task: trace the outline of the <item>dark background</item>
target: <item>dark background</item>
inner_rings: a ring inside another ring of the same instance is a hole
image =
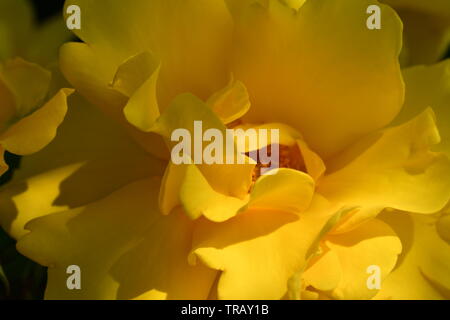
[[[15,242],[6,235],[0,228],[0,300],[5,299],[39,299],[43,298],[46,280],[46,268],[34,263],[21,255],[15,250]],[[37,18],[40,23],[49,17],[56,14],[62,14],[62,8],[65,0],[31,0],[36,9]],[[11,169],[0,178],[0,185],[6,183],[11,177],[12,171],[20,165],[20,158],[10,154],[6,154],[5,158]],[[1,266],[8,280],[6,284],[3,280],[2,282],[1,272]],[[450,49],[446,57],[450,59]],[[100,0],[91,0],[95,2]]]
[[[35,6],[38,19],[41,21],[55,14],[62,14],[62,9],[64,2],[64,0],[32,0],[33,5]]]

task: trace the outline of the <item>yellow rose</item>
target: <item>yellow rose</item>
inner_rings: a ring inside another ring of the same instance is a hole
[[[60,66],[67,79],[100,113],[80,99],[56,138],[45,150],[27,158],[11,183],[0,191],[1,226],[17,238],[19,251],[48,268],[47,299],[95,299],[329,299],[411,298],[409,291],[397,285],[423,271],[430,287],[417,286],[416,297],[448,298],[445,293],[450,287],[448,260],[447,214],[441,212],[450,199],[450,162],[445,152],[448,141],[445,126],[440,124],[450,94],[446,75],[438,78],[440,68],[430,72],[427,82],[419,84],[413,68],[402,74],[398,60],[402,38],[402,24],[394,9],[371,0],[260,1],[256,0],[137,0],[125,10],[121,1],[68,0],[65,6],[78,5],[82,13],[82,29],[74,31],[85,43],[67,43],[61,49]],[[244,164],[175,164],[169,155],[173,147],[172,132],[181,128],[195,136],[195,121],[201,121],[205,129],[212,128],[223,134],[228,129],[278,129],[280,133],[280,169],[274,175],[261,175],[262,162],[254,161]],[[82,271],[82,291],[66,289],[67,266],[78,265]],[[380,5],[383,27],[379,30],[366,29],[367,6]],[[380,269],[381,289],[368,287],[368,271],[372,265]],[[423,226],[404,231],[401,219]],[[442,86],[442,93],[431,90],[437,82]],[[65,152],[65,159],[45,161]],[[429,238],[426,250],[417,242]],[[436,124],[444,131],[441,140]]]

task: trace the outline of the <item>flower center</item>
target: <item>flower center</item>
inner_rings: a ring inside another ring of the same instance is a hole
[[[245,154],[256,162],[256,165],[252,174],[253,185],[259,177],[272,168],[287,168],[305,172],[307,171],[304,159],[300,149],[296,140],[302,139],[301,135],[295,129],[283,124],[270,124],[255,126],[248,124],[246,124],[239,119],[227,125],[227,127],[231,129],[242,128],[247,130],[250,129],[256,129],[259,149],[254,152],[245,152]],[[257,130],[262,128],[267,128],[270,130],[274,129],[278,130],[279,134],[277,141],[269,141],[261,138]],[[267,144],[263,146],[260,144],[261,140],[267,141]],[[270,163],[267,162],[267,159],[271,159]]]
[[[279,168],[287,168],[302,171],[306,171],[306,170],[303,158],[299,148],[297,145],[290,146],[284,145],[279,145],[279,160],[276,166]],[[252,177],[254,183],[261,175],[261,170],[264,168],[270,168],[271,164],[262,163],[261,159],[252,157],[252,153],[246,153],[246,155],[252,158],[257,163],[253,172]],[[270,157],[272,152],[272,145],[270,145],[261,150],[264,152]],[[261,152],[256,153],[261,155]]]

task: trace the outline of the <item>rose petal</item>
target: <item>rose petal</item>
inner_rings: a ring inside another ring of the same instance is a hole
[[[432,148],[436,150],[445,152],[450,156],[450,122],[449,124],[450,115],[450,59],[434,65],[430,66],[420,66],[408,68],[403,71],[406,87],[406,98],[404,107],[396,120],[396,123],[402,123],[413,118],[422,112],[426,107],[431,107],[436,114],[436,122],[440,133],[442,143]]]
[[[449,244],[440,237],[436,229],[436,223],[438,216],[427,216],[415,214],[385,212],[378,217],[386,222],[395,230],[403,244],[404,249],[396,268],[382,284],[382,288],[375,299],[450,299],[450,255]]]
[[[307,1],[297,12],[275,0],[269,0],[266,6],[257,4],[253,1],[243,2],[235,15],[236,31],[233,70],[234,76],[246,85],[253,106],[244,118],[251,123],[266,122],[283,122],[299,130],[312,149],[326,159],[361,137],[388,124],[398,113],[403,103],[404,91],[398,60],[401,44],[401,21],[389,6],[380,5],[383,24],[381,30],[370,30],[365,26],[368,16],[365,10],[375,1],[363,0],[351,0],[347,1],[331,0]]]
[[[385,223],[377,219],[373,219],[348,232],[337,235],[331,235],[326,238],[325,245],[335,252],[338,258],[342,272],[342,276],[337,287],[330,292],[331,296],[336,299],[369,299],[377,294],[377,290],[372,289],[367,287],[367,281],[370,275],[367,272],[368,267],[373,265],[379,267],[381,272],[381,280],[385,279],[389,274],[396,264],[397,258],[402,249],[402,245],[399,239],[393,230]]]
[[[92,69],[82,73],[77,70],[81,65],[72,61],[74,46],[66,46],[62,53],[62,69],[70,81],[84,94],[91,96],[96,94],[92,87],[106,87],[120,64],[131,56],[146,51],[151,52],[161,60],[161,106],[165,107],[179,94],[189,91],[204,99],[224,86],[230,73],[226,68],[232,31],[231,18],[223,1],[194,0],[159,0],[155,1],[135,0],[132,7],[124,11],[120,1],[112,0],[100,3],[84,0],[66,0],[65,8],[77,4],[82,10],[82,28],[74,32],[93,49],[91,65],[103,64],[105,72],[110,74],[110,79],[101,79],[95,74],[96,70]]]
[[[14,97],[17,115],[20,117],[26,116],[38,108],[48,93],[51,77],[51,73],[36,64],[28,62],[20,58],[14,58],[16,59],[6,61],[0,69],[0,81],[2,81],[11,92]]]
[[[369,136],[349,148],[337,158],[333,159],[333,163],[328,163],[328,167],[332,173],[322,179],[317,191],[334,202],[338,202],[370,209],[391,207],[396,209],[420,213],[435,213],[444,207],[448,201],[450,193],[450,160],[442,154],[430,152],[428,148],[439,142],[439,136],[434,120],[434,115],[431,110],[427,110],[412,120],[400,126],[387,129]]]
[[[188,266],[187,255],[189,253],[192,223],[181,213],[168,216],[161,215],[156,207],[159,181],[151,179],[130,184],[98,202],[69,211],[55,214],[32,221],[27,227],[32,231],[17,244],[19,251],[43,265],[49,266],[47,287],[45,297],[49,299],[129,299],[134,298],[205,299],[208,295],[215,278],[215,272],[202,266]],[[66,285],[67,277],[66,268],[71,265],[78,265],[81,269],[81,290],[68,290]]]
[[[218,299],[279,299],[287,293],[289,277],[304,267],[307,259],[312,253],[310,249],[316,243],[317,237],[330,217],[329,204],[321,197],[315,196],[310,208],[299,216],[276,210],[250,210],[222,223],[214,223],[204,220],[200,220],[195,232],[193,249],[192,264],[197,257],[209,267],[222,271],[218,285]]]
[[[57,129],[64,119],[67,109],[67,97],[74,91],[70,89],[61,89],[53,98],[42,107],[35,111],[30,115],[20,120],[7,129],[4,133],[0,135],[0,142],[5,149],[13,153],[21,155],[27,155],[38,151],[44,147],[55,137]]]
[[[0,220],[2,227],[17,240],[26,232],[23,227],[25,223],[34,218],[48,214],[80,206],[102,198],[117,189],[137,179],[156,174],[162,175],[163,169],[163,164],[147,154],[126,135],[122,128],[103,115],[99,110],[91,106],[78,96],[74,95],[70,99],[70,107],[66,119],[58,130],[58,136],[45,148],[41,152],[22,158],[20,168],[16,169],[12,181],[0,189]]]

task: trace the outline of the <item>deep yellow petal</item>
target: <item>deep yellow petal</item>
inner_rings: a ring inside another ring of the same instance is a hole
[[[123,109],[128,101],[126,96],[111,85],[118,70],[109,68],[109,56],[103,58],[89,46],[82,43],[68,43],[61,47],[60,62],[61,70],[68,81],[91,103],[102,110],[103,112],[123,125],[129,134],[148,152],[160,158],[169,158],[164,150],[164,143],[158,136],[152,133],[145,133],[136,128],[127,121],[124,116]],[[118,66],[125,61],[119,61]]]
[[[334,228],[330,232],[330,234],[340,234],[351,231],[368,221],[376,217],[383,209],[382,207],[374,205],[375,206],[370,206],[356,207],[338,222]]]
[[[77,81],[77,89],[84,93],[91,95],[93,86],[107,86],[120,64],[131,56],[146,51],[151,52],[161,60],[161,70],[160,105],[166,107],[179,93],[192,92],[203,99],[207,98],[226,84],[229,74],[227,67],[233,29],[230,15],[224,1],[194,0],[158,0],[154,1],[136,0],[130,8],[123,10],[123,2],[116,0],[110,0],[100,3],[87,0],[66,0],[65,8],[74,4],[80,6],[83,16],[82,29],[75,33],[95,51],[93,64],[102,62],[111,77],[105,82],[97,78],[94,70],[82,74],[76,71],[77,64],[64,63],[63,68],[70,81]],[[63,52],[63,60],[68,62],[74,48],[68,47]]]
[[[206,220],[200,220],[194,236],[194,254],[191,258],[194,264],[196,256],[209,267],[222,271],[218,284],[218,299],[280,299],[286,294],[290,277],[304,267],[309,256],[312,252],[310,250],[330,216],[328,203],[323,198],[316,196],[313,201],[310,209],[301,214],[300,218],[293,214],[275,210],[250,210],[222,223],[213,223]]]
[[[215,93],[208,99],[207,103],[214,111],[220,118],[224,124],[228,124],[240,118],[247,113],[251,105],[246,87],[243,83],[239,81],[231,80],[229,84],[224,88]]]
[[[170,149],[177,144],[171,141],[172,132],[177,129],[184,129],[188,130],[193,142],[195,138],[194,121],[201,121],[203,133],[209,129],[216,129],[220,131],[223,137],[227,136],[225,131],[226,127],[210,108],[200,100],[191,94],[184,94],[177,97],[168,109],[164,111],[152,130],[162,135],[166,140]],[[252,180],[252,174],[255,164],[250,163],[242,164],[226,164],[226,155],[224,151],[222,164],[207,164],[203,163],[198,165],[201,172],[214,190],[225,195],[242,198],[248,193]],[[194,161],[195,152],[199,152],[203,155],[203,147],[199,150],[193,151],[191,156]],[[227,150],[225,138],[222,145],[222,150]],[[233,153],[233,156],[242,156],[239,154]],[[192,150],[194,150],[194,141],[192,144]],[[190,192],[197,192],[193,190]]]
[[[278,140],[278,144],[291,147],[296,145],[298,140],[303,139],[302,134],[297,130],[285,124],[281,123],[277,123],[269,122],[270,123],[261,124],[247,123],[233,127],[234,130],[243,129],[241,130],[255,129],[258,136],[258,148],[263,148],[275,142],[271,142],[271,135],[267,135],[267,139],[261,141],[259,137],[260,130],[268,130],[269,133],[272,130],[278,130],[279,135]],[[243,152],[248,152],[253,151],[253,145],[249,141],[245,141],[245,143],[239,146],[241,147]]]
[[[281,168],[274,174],[261,176],[256,182],[251,192],[248,206],[252,208],[269,209],[278,210],[296,213],[301,213],[308,208],[312,200],[315,186],[314,180],[308,175],[302,172],[296,170]]]
[[[122,128],[103,115],[100,111],[88,104],[77,95],[72,95],[69,102],[71,106],[65,120],[59,129],[56,138],[45,148],[39,152],[26,157],[22,158],[20,168],[15,171],[12,181],[0,189],[0,221],[4,230],[18,240],[25,232],[23,226],[31,219],[48,214],[77,207],[97,200],[107,195],[113,191],[137,179],[156,174],[163,174],[163,164],[147,154],[129,138]]]
[[[246,205],[247,201],[246,199],[242,200],[238,198],[224,195],[224,194],[214,191],[199,169],[196,165],[191,164],[186,166],[186,170],[185,175],[180,187],[180,201],[189,217],[192,219],[196,219],[203,215],[209,220],[217,222],[222,222],[227,220],[234,216],[240,209]]]
[[[370,30],[364,26],[368,17],[366,10],[369,5],[378,2],[367,0],[325,0],[307,1],[297,12],[275,0],[270,0],[266,6],[244,3],[236,19],[236,32],[234,56],[232,71],[235,77],[246,85],[253,106],[244,118],[250,123],[267,122],[283,122],[299,130],[312,149],[325,159],[364,135],[387,125],[398,113],[403,103],[404,91],[398,60],[401,44],[401,21],[391,8],[381,4],[383,27],[379,30]]]
[[[198,219],[201,215],[212,221],[219,222],[225,221],[239,213],[248,203],[248,196],[242,199],[223,194],[214,190],[196,165],[192,164],[188,165],[183,164],[179,165],[169,162],[164,175],[160,191],[159,204],[161,212],[166,215],[172,212],[176,207],[181,206],[187,215],[192,219]]]
[[[405,105],[395,122],[401,123],[411,119],[422,112],[426,107],[431,107],[436,114],[436,121],[441,139],[441,143],[433,148],[436,150],[445,152],[450,156],[450,60],[446,60],[442,62],[431,66],[420,66],[408,68],[403,71],[406,87],[406,94]]]
[[[396,268],[382,284],[382,289],[375,298],[380,299],[450,299],[450,244],[440,237],[436,229],[436,223],[439,215],[426,216],[415,214],[396,212],[385,212],[378,217],[390,225],[401,239],[404,249],[400,257]]]
[[[365,208],[385,208],[389,207],[419,213],[433,213],[439,211],[447,204],[450,193],[450,161],[444,154],[430,152],[429,148],[439,142],[439,135],[434,120],[434,114],[428,109],[412,120],[402,125],[372,134],[351,147],[328,164],[331,173],[323,178],[318,188],[319,192],[332,201]]]
[[[297,140],[297,144],[301,153],[302,154],[306,169],[308,173],[316,182],[324,175],[326,170],[326,166],[324,162],[320,156],[310,148],[306,142],[302,140]]]
[[[126,96],[131,97],[158,68],[159,64],[158,60],[149,52],[145,51],[129,58],[119,66],[112,82],[112,87]]]
[[[312,178],[303,172],[282,168],[273,174],[260,177],[251,190],[250,194],[241,199],[216,192],[211,186],[196,165],[175,165],[170,162],[164,177],[160,193],[160,207],[165,214],[170,213],[175,207],[182,205],[189,218],[196,219],[203,215],[208,219],[215,222],[223,222],[250,208],[256,208],[266,210],[270,209],[300,214],[309,207],[314,191],[314,182]]]
[[[150,131],[158,118],[160,116],[158,104],[156,96],[156,88],[159,71],[159,66],[153,72],[153,74],[140,86],[129,100],[124,109],[124,113],[127,120],[136,127],[145,132]]]
[[[44,147],[55,137],[57,129],[64,119],[67,111],[67,97],[74,91],[70,89],[61,89],[53,98],[42,107],[35,111],[30,115],[20,120],[14,124],[5,132],[0,137],[0,142],[6,150],[19,155],[27,155],[38,151]]]
[[[32,232],[17,243],[19,251],[43,265],[49,266],[47,287],[45,297],[49,299],[130,299],[137,298],[156,299],[160,298],[175,299],[205,299],[208,295],[217,273],[202,266],[189,266],[187,261],[193,224],[184,215],[179,213],[168,216],[161,215],[157,209],[157,197],[160,180],[150,179],[131,184],[103,199],[87,206],[37,219],[31,222],[28,227]],[[71,265],[78,265],[81,269],[81,282],[82,290],[68,290],[66,285],[67,277],[66,268]]]
[[[176,165],[170,161],[166,167],[164,175],[162,179],[160,191],[159,196],[159,208],[162,213],[166,215],[170,213],[173,209],[180,205],[181,205],[179,194],[183,180],[185,176],[186,172],[186,165]]]
[[[0,68],[0,79],[11,92],[14,97],[16,109],[16,113],[18,117],[24,117],[38,108],[43,101],[47,94],[49,89],[51,78],[51,73],[36,64],[28,62],[20,58],[14,58],[16,59],[6,61]]]
[[[122,114],[122,109],[127,100],[125,96],[113,89],[110,85],[122,60],[115,69],[111,69],[109,58],[101,56],[89,46],[83,43],[75,43],[71,42],[63,45],[60,51],[60,68],[65,77],[82,95],[86,97],[88,101],[104,110],[110,114]]]
[[[338,286],[342,276],[342,269],[340,264],[339,257],[336,252],[332,250],[329,250],[322,255],[313,262],[312,262],[310,267],[303,273],[302,278],[305,282],[305,286],[311,286],[319,290],[324,291],[330,291],[334,289]]]
[[[393,230],[385,223],[377,219],[372,219],[349,232],[338,235],[332,235],[327,237],[325,241],[325,245],[335,252],[338,258],[342,272],[342,276],[337,287],[332,290],[329,294],[336,299],[369,299],[377,294],[377,290],[369,289],[367,285],[367,281],[370,275],[367,270],[371,266],[378,266],[381,272],[380,276],[382,280],[386,278],[394,267],[402,248],[401,242]]]

